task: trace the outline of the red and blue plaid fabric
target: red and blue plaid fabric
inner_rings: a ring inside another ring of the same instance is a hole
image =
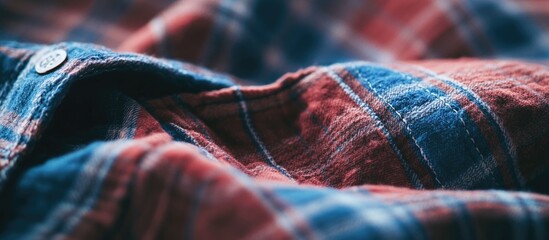
[[[135,239],[357,239],[547,239],[549,235],[549,66],[549,1],[433,1],[267,1],[21,1],[0,1],[0,77],[0,239]],[[46,53],[59,49],[67,51],[67,60],[51,72],[37,73],[34,67]]]

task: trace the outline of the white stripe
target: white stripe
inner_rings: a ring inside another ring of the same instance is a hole
[[[520,172],[518,168],[518,158],[515,147],[514,143],[512,142],[509,134],[503,126],[502,121],[498,117],[484,101],[476,93],[460,83],[452,79],[448,76],[442,74],[438,74],[431,70],[418,65],[409,65],[420,71],[430,76],[443,81],[449,82],[456,85],[465,90],[468,94],[472,95],[478,104],[488,112],[490,116],[494,121],[499,129],[502,133],[505,142],[507,146],[507,150],[512,160],[512,168],[514,173],[517,177],[520,186],[523,187],[526,181]]]
[[[237,94],[240,106],[243,111],[245,123],[251,134],[253,139],[259,146],[264,156],[266,157],[270,164],[290,179],[295,181],[291,176],[286,169],[281,166],[277,164],[266,148],[264,144],[260,139],[253,127],[250,119],[246,103],[245,102],[244,98],[238,86],[234,86],[235,92]]]
[[[353,91],[335,72],[330,69],[326,68],[322,68],[322,71],[326,73],[330,78],[337,82],[337,83],[352,100],[361,108],[365,111],[372,117],[375,122],[377,127],[383,131],[387,138],[389,138],[389,134],[387,130],[375,112],[357,95]],[[412,178],[413,184],[422,189],[422,185],[418,179],[417,175],[411,169],[407,164],[404,171],[413,175]],[[393,143],[391,146],[402,162],[406,162],[408,164],[404,159],[402,155],[398,149]],[[424,156],[423,152],[416,142],[416,145],[420,150],[425,160],[428,164],[427,158]],[[434,175],[434,179],[443,187],[442,183]],[[434,169],[430,166],[428,166],[432,169],[434,174]],[[413,140],[415,140],[412,135]]]

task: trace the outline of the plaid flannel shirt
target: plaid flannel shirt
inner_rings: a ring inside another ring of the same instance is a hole
[[[549,69],[546,63],[549,55],[549,4],[545,1],[223,1],[170,1],[106,1],[58,1],[52,4],[30,1],[8,1],[0,3],[0,39],[52,43],[44,45],[5,41],[0,43],[0,239],[72,239],[123,238],[154,239],[192,238],[221,239],[343,239],[364,238],[387,239],[546,239],[549,235]],[[62,48],[68,58],[48,73],[36,72],[36,67],[47,54]],[[522,58],[518,60],[477,59],[423,60],[456,57]],[[94,42],[108,47],[69,41]],[[164,57],[157,58],[129,51]],[[261,86],[246,85],[272,82]]]

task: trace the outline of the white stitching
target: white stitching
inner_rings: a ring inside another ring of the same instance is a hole
[[[409,124],[405,118],[395,109],[393,105],[388,101],[380,94],[377,91],[371,84],[368,79],[361,74],[360,71],[356,71],[358,74],[359,78],[365,79],[367,81],[365,81],[372,90],[381,100],[385,101],[392,110],[397,114],[404,124],[406,129],[409,133],[413,141],[415,146],[419,149],[420,153],[425,160],[426,163],[432,171],[434,176],[434,179],[440,184],[443,189],[445,187],[444,186],[438,178],[437,179],[436,173],[433,167],[428,160],[423,150],[419,145],[417,142],[416,138],[413,136],[412,131],[409,127]],[[358,65],[353,66],[358,68]],[[368,66],[366,65],[361,65],[364,66]]]
[[[346,92],[353,101],[368,113],[372,117],[375,122],[377,127],[383,131],[388,131],[384,126],[384,125],[379,118],[372,109],[370,109],[364,101],[357,95],[353,91],[346,83],[342,82],[341,78],[332,70],[328,68],[322,69],[335,81],[336,81],[341,88]],[[420,182],[416,173],[409,166],[407,162],[403,160],[405,167],[404,167],[406,172],[410,171],[411,176],[413,183],[419,185],[421,189],[423,187]],[[397,147],[395,143],[390,143],[391,147],[396,150],[395,151],[400,158],[404,159],[401,154]],[[442,186],[441,182],[435,176],[435,180]]]
[[[492,118],[495,123],[497,127],[501,132],[502,136],[504,139],[504,144],[508,146],[503,146],[503,149],[505,149],[509,155],[512,161],[510,168],[510,171],[514,172],[518,181],[519,187],[523,187],[525,183],[524,177],[522,175],[518,167],[518,163],[516,149],[508,134],[503,125],[498,117],[482,99],[475,92],[471,90],[467,90],[468,88],[463,86],[458,82],[443,74],[438,74],[431,70],[424,67],[418,65],[414,65],[410,64],[413,68],[434,78],[444,82],[446,81],[459,86],[464,89],[465,92],[469,92],[478,102],[479,107],[485,108],[488,113],[487,116],[488,118]]]

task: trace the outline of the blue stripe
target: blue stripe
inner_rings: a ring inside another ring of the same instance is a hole
[[[189,116],[194,124],[197,125],[202,136],[208,140],[208,141],[213,142],[213,141],[208,131],[204,125],[196,115],[190,111],[191,107],[185,102],[183,101],[179,95],[175,95],[170,98],[177,104],[177,106]]]
[[[163,129],[174,138],[175,141],[180,141],[184,142],[189,143],[196,147],[198,152],[209,160],[216,162],[220,161],[214,156],[192,136],[187,132],[189,131],[173,123],[164,123],[162,124],[161,124]]]
[[[427,237],[422,225],[411,211],[407,207],[400,205],[386,204],[364,191],[359,194],[347,191],[340,191],[329,188],[307,188],[276,186],[274,190],[275,195],[293,208],[286,211],[299,212],[307,221],[315,234],[331,239],[364,239],[386,237],[391,236],[397,239],[405,238],[408,239],[423,239]]]
[[[502,147],[505,151],[506,159],[507,163],[510,168],[511,174],[515,182],[520,188],[524,188],[525,182],[521,175],[517,165],[517,157],[515,153],[512,148],[512,143],[509,136],[505,131],[503,127],[499,123],[500,121],[487,104],[477,95],[472,91],[468,89],[460,84],[442,75],[438,75],[435,73],[429,70],[419,66],[413,66],[418,70],[452,87],[457,90],[463,94],[480,109],[494,130]]]
[[[495,166],[494,160],[485,156],[491,156],[490,150],[478,127],[457,102],[446,96],[444,92],[432,86],[421,86],[423,80],[385,68],[368,65],[356,65],[348,69],[361,84],[366,89],[375,95],[390,111],[398,121],[403,121],[406,137],[415,144],[415,153],[423,160],[425,165],[433,171],[433,175],[443,187],[456,188],[481,188],[498,186],[503,183],[498,171],[493,171],[491,166]],[[418,86],[401,92],[390,99],[384,98],[384,94],[403,85],[413,85]],[[465,171],[472,175],[462,176]]]
[[[389,144],[395,153],[398,157],[407,177],[415,188],[421,189],[423,187],[417,175],[411,168],[396,145],[390,133],[385,127],[376,113],[372,110],[370,106],[366,103],[357,95],[353,91],[335,72],[330,69],[325,68],[324,71],[342,88],[349,97],[373,119],[376,124],[376,127],[382,131],[386,138]]]
[[[198,143],[195,138],[188,134],[186,130],[179,126],[173,123],[164,121],[160,117],[156,116],[158,111],[156,108],[145,102],[140,102],[141,105],[153,116],[157,119],[159,119],[160,126],[161,126],[163,130],[167,133],[176,141],[184,142],[192,144],[198,147],[201,147]]]
[[[194,145],[199,146],[195,139],[186,132],[186,130],[179,126],[172,123],[167,123],[165,122],[161,124],[162,128],[171,136],[172,136],[175,141],[179,141],[189,143]]]

